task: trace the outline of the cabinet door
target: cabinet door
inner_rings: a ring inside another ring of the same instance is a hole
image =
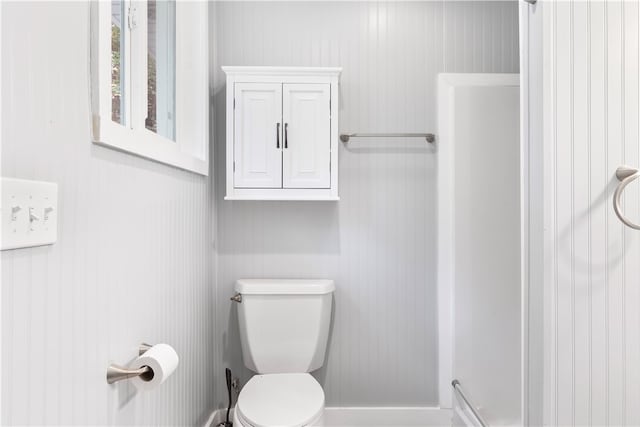
[[[284,130],[283,169],[283,188],[330,188],[330,84],[283,84],[283,114]]]
[[[234,187],[241,188],[282,188],[282,128],[281,124],[282,114],[282,85],[278,83],[236,83],[234,95],[235,99],[234,120]]]

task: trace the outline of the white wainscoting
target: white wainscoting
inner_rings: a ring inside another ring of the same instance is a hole
[[[640,233],[624,226],[613,213],[612,194],[618,182],[613,174],[619,165],[640,166],[640,90],[639,77],[640,5],[636,2],[539,1],[530,14],[543,13],[542,26],[543,54],[539,61],[531,66],[544,75],[543,108],[537,113],[544,113],[544,139],[531,143],[544,145],[543,182],[545,235],[535,237],[544,241],[544,367],[533,374],[544,377],[544,424],[551,426],[578,425],[640,425],[640,294]],[[625,190],[624,212],[637,222],[640,217],[640,186],[634,183]]]
[[[91,143],[89,100],[89,1],[79,2],[2,2],[2,176],[57,182],[59,187],[58,241],[51,246],[2,252],[2,425],[202,425],[213,405],[214,274],[213,268],[211,179]],[[180,365],[161,387],[151,392],[138,393],[129,381],[108,386],[105,376],[108,363],[126,364],[136,356],[139,343],[171,343],[180,356]]]

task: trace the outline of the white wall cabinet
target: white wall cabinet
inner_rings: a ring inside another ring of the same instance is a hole
[[[226,200],[338,200],[338,80],[341,68],[263,67],[222,67],[227,76],[227,191]]]

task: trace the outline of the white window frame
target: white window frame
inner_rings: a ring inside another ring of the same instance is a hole
[[[126,67],[124,73],[126,85],[123,95],[128,107],[123,111],[124,125],[112,121],[111,86],[111,1],[93,0],[91,12],[91,37],[92,138],[94,143],[143,157],[203,175],[208,175],[209,164],[208,51],[207,2],[176,1],[175,82],[175,142],[145,128],[147,109],[147,1],[123,0],[128,16],[123,16],[122,30],[125,34],[125,45],[121,49]],[[134,20],[133,29],[129,28],[129,20]]]

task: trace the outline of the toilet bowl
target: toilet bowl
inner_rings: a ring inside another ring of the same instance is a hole
[[[324,393],[321,386],[310,374],[305,373],[295,374],[275,374],[257,375],[251,378],[243,388],[238,400],[234,413],[234,425],[242,427],[284,427],[323,426],[322,420],[324,409]]]
[[[234,425],[242,427],[289,427],[322,426],[325,400],[322,386],[309,374],[323,365],[329,332],[334,283],[330,280],[254,279],[243,279],[236,282],[235,288],[237,295],[232,299],[238,303],[238,317],[244,365],[256,373],[240,391],[234,414]]]

